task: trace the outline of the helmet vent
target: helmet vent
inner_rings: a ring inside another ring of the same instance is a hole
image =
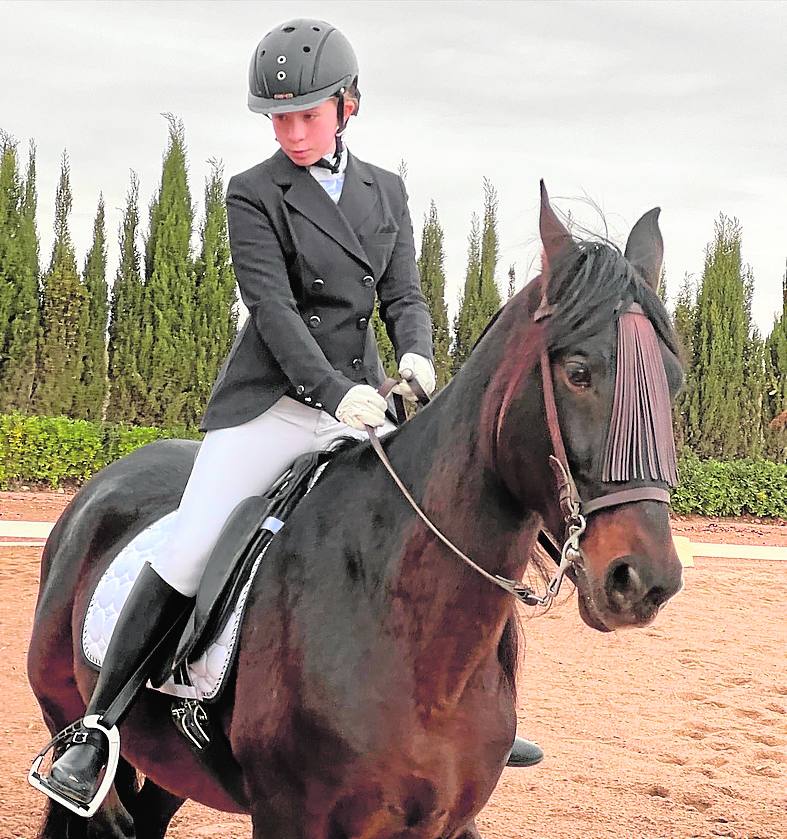
[[[315,26],[312,27],[313,31],[318,32],[320,31],[320,28]]]
[[[282,64],[286,63],[287,60],[285,55],[279,55],[277,58],[277,63]]]
[[[278,80],[282,81],[282,80],[286,79],[286,73],[283,71],[279,71],[276,76]]]
[[[309,46],[303,46],[303,51],[304,53],[308,53],[311,51],[311,47]]]
[[[288,33],[295,31],[295,27],[290,26],[282,28],[282,31]]]

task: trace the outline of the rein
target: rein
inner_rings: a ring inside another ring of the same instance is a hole
[[[670,497],[669,490],[651,485],[618,490],[584,501],[579,494],[568,461],[558,416],[551,365],[548,353],[544,347],[539,358],[545,412],[553,453],[549,455],[549,464],[555,476],[560,509],[563,515],[564,533],[559,559],[554,550],[546,550],[558,566],[543,595],[537,595],[535,591],[521,582],[490,573],[476,563],[456,546],[436,527],[419,506],[399,477],[389,460],[373,428],[367,425],[366,429],[373,449],[411,507],[434,535],[459,558],[477,573],[512,596],[525,605],[546,605],[557,596],[564,576],[568,575],[573,580],[574,565],[582,558],[580,540],[587,527],[587,517],[598,511],[623,504],[647,500],[668,504]],[[501,403],[496,425],[493,452],[498,452],[503,425],[512,400],[523,378],[529,371],[522,367],[509,384]],[[420,404],[425,406],[430,400],[414,376],[407,379]],[[542,302],[534,317],[535,323],[550,316],[554,310],[542,296]],[[386,399],[397,381],[388,378],[377,391]],[[548,543],[561,544],[558,540],[544,528]],[[640,315],[643,310],[636,304],[632,304],[629,311]]]
[[[456,546],[439,530],[422,510],[396,472],[373,428],[367,425],[366,430],[372,447],[380,460],[412,508],[433,534],[457,556],[471,568],[491,583],[497,586],[523,604],[532,606],[545,605],[558,594],[563,577],[576,559],[580,556],[579,540],[586,527],[585,519],[580,515],[567,524],[568,535],[562,548],[557,570],[550,581],[543,596],[539,596],[529,587],[518,581],[491,574],[476,563]],[[431,400],[413,376],[408,381],[420,404],[425,406]],[[393,379],[387,378],[377,390],[386,399],[397,382]]]

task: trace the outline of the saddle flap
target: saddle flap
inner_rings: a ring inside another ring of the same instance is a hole
[[[255,551],[248,551],[261,529],[271,500],[262,496],[252,496],[240,502],[230,515],[221,532],[208,560],[197,594],[194,609],[183,633],[173,665],[174,670],[188,659],[197,656],[211,639],[212,634],[209,630],[219,623],[216,619],[223,610],[223,605],[232,599],[227,595],[236,588],[233,584],[245,564],[242,559]]]
[[[291,512],[307,492],[321,470],[341,445],[329,449],[300,455],[263,496],[252,496],[240,502],[230,515],[211,553],[196,596],[195,608],[183,634],[171,670],[177,671],[203,654],[233,613],[241,591],[251,575],[256,559],[281,527]]]

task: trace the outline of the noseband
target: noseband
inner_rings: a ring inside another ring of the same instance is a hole
[[[553,550],[547,550],[558,566],[546,589],[545,594],[540,596],[521,582],[487,572],[455,546],[426,516],[396,473],[372,428],[366,427],[374,450],[412,508],[436,537],[476,572],[526,605],[546,605],[558,594],[563,578],[568,574],[573,580],[573,567],[582,556],[580,540],[587,527],[587,517],[597,511],[624,504],[648,500],[668,504],[670,497],[668,490],[653,484],[610,492],[586,501],[579,495],[568,461],[557,410],[551,366],[547,349],[540,352],[540,366],[544,405],[552,452],[549,456],[549,464],[556,479],[559,504],[563,516],[564,530],[562,541],[557,539],[544,528],[550,549],[562,543],[559,559]],[[494,452],[498,452],[504,422],[513,398],[529,370],[523,365],[506,390],[498,414],[494,439]],[[554,309],[542,298],[541,304],[534,316],[535,323],[550,316]],[[422,406],[429,402],[428,397],[415,379],[410,377],[410,385]],[[388,378],[380,388],[381,395],[387,397],[396,382]],[[644,314],[638,304],[632,304],[628,311],[636,315]]]

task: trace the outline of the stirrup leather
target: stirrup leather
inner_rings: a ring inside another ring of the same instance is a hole
[[[120,736],[116,725],[109,729],[100,724],[100,715],[92,714],[72,724],[52,738],[49,742],[35,758],[28,774],[28,782],[34,787],[62,806],[74,813],[85,818],[91,818],[102,804],[113,783],[120,755]],[[48,752],[70,739],[79,731],[80,726],[100,731],[106,738],[108,743],[108,756],[103,778],[92,800],[86,805],[68,798],[52,788],[39,772],[40,766]]]

